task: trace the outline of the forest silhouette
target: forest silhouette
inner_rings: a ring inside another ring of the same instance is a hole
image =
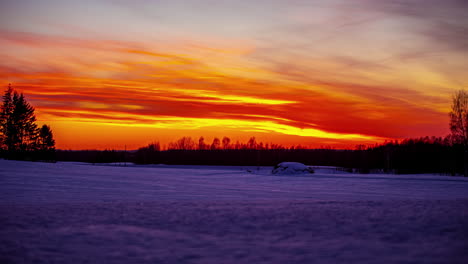
[[[80,151],[62,150],[57,150],[57,159],[64,161],[78,161],[94,163],[108,163],[113,162],[125,164],[129,162],[140,164],[197,165],[265,166],[273,166],[284,161],[294,161],[316,166],[331,166],[340,167],[340,170],[359,173],[373,173],[380,172],[401,174],[412,173],[438,173],[448,175],[462,175],[464,170],[464,149],[463,144],[454,141],[450,135],[446,137],[427,137],[412,139],[407,139],[400,142],[395,141],[369,146],[359,145],[354,149],[344,150],[327,148],[321,149],[306,149],[300,146],[287,147],[277,144],[266,144],[262,142],[256,142],[254,136],[244,143],[238,142],[231,144],[217,144],[216,137],[211,144],[195,144],[195,140],[188,137],[184,137],[168,145],[168,149],[162,150],[158,142],[149,144],[135,151],[109,150],[100,151],[96,150],[84,150]]]
[[[461,175],[468,176],[468,92],[461,90],[454,95],[449,115],[450,119],[449,126],[451,133],[445,137],[424,137],[386,142],[369,146],[357,145],[355,149],[341,150],[329,148],[315,149],[309,149],[299,146],[286,147],[280,144],[257,142],[256,138],[252,137],[246,142],[232,142],[230,138],[225,136],[221,139],[215,137],[211,143],[207,143],[204,137],[200,137],[197,141],[188,136],[169,143],[167,149],[163,150],[159,142],[151,143],[132,152],[111,150],[97,151],[58,151],[58,159],[67,161],[76,160],[95,163],[120,162],[132,162],[138,164],[169,164],[192,165],[225,165],[248,166],[272,166],[285,161],[294,161],[317,166],[334,166],[341,170],[362,173],[394,173],[398,174],[417,173],[436,173],[448,175]]]
[[[219,165],[254,166],[272,166],[285,161],[294,161],[316,166],[333,166],[345,171],[363,173],[437,173],[449,175],[468,175],[468,92],[461,90],[454,95],[451,109],[449,126],[452,133],[445,137],[425,137],[386,142],[369,146],[357,145],[354,149],[342,150],[329,148],[309,149],[299,145],[287,147],[280,144],[259,142],[253,136],[246,142],[234,142],[227,136],[220,138],[216,137],[208,143],[203,136],[197,140],[190,137],[182,137],[168,144],[164,150],[158,141],[133,151],[111,150],[56,150],[51,128],[47,125],[37,126],[33,107],[26,101],[23,94],[18,93],[9,85],[2,98],[3,102],[0,114],[0,157],[9,159],[55,161],[77,161],[93,163],[124,163],[130,162],[138,164]]]

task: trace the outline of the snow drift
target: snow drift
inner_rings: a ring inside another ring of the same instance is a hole
[[[272,174],[285,175],[304,174],[308,174],[315,173],[313,169],[301,163],[295,162],[282,162],[275,166],[273,170],[272,169]]]

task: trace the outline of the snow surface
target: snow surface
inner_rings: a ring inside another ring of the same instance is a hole
[[[330,168],[316,169],[313,176],[277,176],[271,174],[271,167],[171,166],[96,166],[79,163],[38,163],[0,160],[0,263],[423,263],[468,263],[468,178],[428,175],[388,175],[332,174]]]
[[[305,174],[309,174],[314,173],[313,169],[301,163],[295,162],[282,162],[275,166],[273,170],[272,169],[272,174],[283,175],[290,175]]]

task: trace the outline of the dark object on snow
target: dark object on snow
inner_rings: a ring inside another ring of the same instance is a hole
[[[295,162],[282,162],[275,166],[273,170],[272,169],[272,174],[286,175],[303,174],[309,174],[314,173],[313,169],[301,163]]]

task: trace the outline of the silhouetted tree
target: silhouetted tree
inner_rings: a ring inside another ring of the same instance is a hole
[[[40,129],[39,132],[38,145],[40,150],[50,151],[55,149],[55,141],[53,138],[53,134],[50,128],[50,126],[44,124]]]
[[[251,137],[248,142],[247,144],[249,149],[255,149],[257,148],[257,144],[256,139],[255,137]]]
[[[44,124],[39,130],[39,132],[37,142],[37,147],[40,154],[40,159],[43,160],[55,160],[55,141],[53,138],[53,134],[49,126]]]
[[[207,149],[207,146],[205,142],[204,141],[204,137],[202,136],[200,137],[198,143],[199,141],[198,148],[199,150],[203,150]]]
[[[181,138],[175,142],[173,142],[169,143],[168,149],[177,150],[191,150],[195,149],[195,143],[192,138],[188,137],[183,137]]]
[[[237,140],[234,146],[234,149],[238,150],[241,149],[241,143]]]
[[[3,102],[1,114],[0,126],[2,138],[3,148],[9,152],[32,150],[36,149],[36,142],[38,134],[37,127],[35,123],[36,119],[34,113],[34,109],[24,98],[23,94],[19,94],[12,89],[11,85],[9,85],[3,97]]]
[[[13,140],[13,145],[15,150],[26,151],[31,151],[37,149],[38,129],[35,123],[36,119],[34,112],[35,109],[26,101],[23,94],[18,94],[15,90],[13,97],[13,102],[14,108],[12,116],[12,120],[14,133],[12,133]]]
[[[160,150],[160,144],[159,142],[155,142],[150,144],[149,144],[147,148],[149,148],[147,149],[153,152],[159,152]]]
[[[215,137],[213,140],[212,144],[211,145],[211,150],[216,150],[220,148],[220,141],[219,139]]]
[[[13,138],[12,133],[14,133],[13,129],[12,118],[14,108],[12,94],[13,96],[13,90],[10,83],[2,98],[3,103],[1,108],[0,119],[0,148],[7,151],[13,149],[13,141],[12,143]]]
[[[452,136],[457,143],[461,143],[464,147],[464,176],[468,178],[468,92],[464,90],[460,90],[454,95],[452,103],[451,110],[449,114],[450,118],[450,128]]]
[[[223,146],[223,150],[224,149],[226,150],[229,149],[230,145],[230,141],[231,141],[229,137],[223,137],[222,142]]]
[[[152,143],[145,147],[140,148],[136,151],[134,161],[137,163],[142,164],[155,163],[155,164],[160,162],[160,143],[158,142],[154,142],[156,143]]]
[[[22,159],[26,158],[43,159],[40,156],[36,157],[35,152],[43,150],[45,146],[50,151],[54,150],[55,142],[50,127],[46,126],[38,130],[36,123],[35,124],[36,118],[34,112],[34,108],[26,101],[23,93],[19,94],[9,85],[3,96],[3,102],[0,115],[0,146],[6,153],[9,158],[18,158]]]

